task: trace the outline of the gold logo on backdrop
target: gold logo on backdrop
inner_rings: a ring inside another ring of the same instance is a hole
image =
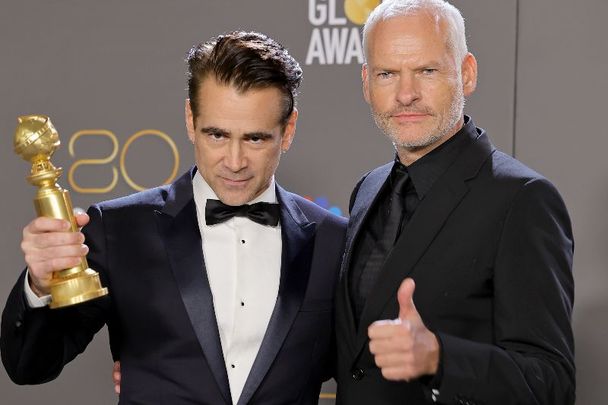
[[[111,182],[107,186],[99,187],[84,187],[78,184],[75,179],[75,173],[77,169],[83,166],[104,166],[110,164],[117,156],[120,149],[118,138],[113,132],[103,129],[92,129],[77,131],[71,138],[68,147],[69,154],[73,159],[75,156],[74,144],[82,137],[96,137],[106,138],[110,140],[113,146],[112,151],[107,157],[101,158],[90,158],[77,160],[70,168],[68,174],[68,181],[70,185],[75,191],[85,194],[101,194],[111,192],[115,187],[118,181],[119,175],[119,171],[126,183],[132,188],[137,191],[145,190],[147,187],[137,184],[128,173],[126,167],[127,153],[132,143],[140,138],[153,136],[162,139],[169,147],[172,153],[174,161],[173,167],[170,174],[161,184],[167,184],[174,180],[177,174],[180,161],[178,149],[172,138],[163,132],[153,129],[147,129],[139,131],[128,138],[125,143],[120,152],[119,165],[119,170],[113,165],[111,166],[112,178]]]
[[[380,4],[381,0],[345,0],[344,5],[344,11],[347,18],[353,23],[359,25],[363,25],[367,19],[372,10]]]
[[[126,156],[129,146],[137,139],[144,136],[157,136],[164,140],[170,147],[172,151],[174,159],[174,165],[171,173],[168,177],[162,184],[168,184],[176,177],[179,165],[179,154],[176,146],[173,140],[166,134],[160,131],[152,129],[148,129],[146,130],[142,130],[131,136],[124,145],[120,158],[120,170],[126,182],[135,190],[142,191],[146,189],[146,188],[135,183],[128,174],[126,170],[125,163]]]
[[[112,153],[108,157],[100,159],[82,159],[75,162],[70,168],[68,174],[68,181],[70,185],[76,192],[83,193],[107,193],[114,189],[118,180],[118,170],[112,165],[112,175],[113,175],[111,183],[107,187],[89,188],[79,186],[74,179],[74,173],[78,167],[85,165],[104,165],[110,163],[116,156],[118,152],[119,146],[118,140],[115,134],[107,130],[99,129],[97,130],[82,130],[75,133],[71,138],[68,145],[68,149],[70,157],[75,157],[74,146],[75,142],[81,137],[84,136],[107,137],[112,141],[113,147]]]

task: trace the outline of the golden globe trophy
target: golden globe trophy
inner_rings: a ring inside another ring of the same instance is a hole
[[[14,141],[14,152],[32,164],[31,175],[26,178],[29,182],[38,188],[34,203],[37,215],[68,220],[71,224],[71,230],[77,232],[78,228],[73,213],[73,208],[68,191],[60,187],[56,182],[62,173],[62,168],[57,168],[51,163],[50,158],[60,144],[58,133],[47,116],[39,115],[19,116]],[[98,273],[88,267],[86,258],[82,257],[80,265],[70,268],[54,272],[50,288],[51,292],[50,308],[58,308],[76,304],[103,296],[108,294],[108,289],[101,286]]]

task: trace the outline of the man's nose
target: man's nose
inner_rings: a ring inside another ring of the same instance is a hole
[[[415,76],[413,74],[409,75],[401,75],[399,79],[397,95],[396,97],[400,104],[407,106],[412,104],[419,100],[420,96],[419,85]]]
[[[244,152],[245,152],[243,147],[239,141],[234,140],[229,143],[227,152],[224,158],[224,162],[225,166],[233,172],[237,172],[244,168],[247,164],[247,160]]]

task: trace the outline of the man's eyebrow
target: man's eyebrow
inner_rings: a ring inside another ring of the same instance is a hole
[[[253,138],[268,139],[273,137],[273,134],[269,132],[259,131],[255,131],[253,132],[249,132],[244,134],[244,137],[249,139]]]
[[[229,131],[216,127],[211,126],[209,127],[205,127],[200,130],[201,132],[216,135],[226,136],[230,134]]]
[[[369,69],[369,70],[373,72],[386,71],[395,71],[399,69],[397,68],[390,68],[386,66],[382,66],[378,65],[379,66],[374,66]]]

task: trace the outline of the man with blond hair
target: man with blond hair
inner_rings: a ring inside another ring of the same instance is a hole
[[[364,94],[376,123],[392,142],[396,152],[394,161],[367,173],[358,183],[352,195],[346,249],[336,301],[338,404],[482,404],[493,405],[538,404],[549,405],[574,404],[575,394],[574,348],[571,321],[574,290],[572,272],[573,239],[569,216],[559,193],[547,179],[506,154],[496,150],[483,129],[477,128],[471,118],[463,114],[465,99],[476,89],[477,62],[466,46],[464,21],[458,9],[443,0],[387,0],[371,13],[364,28],[364,48],[366,59],[362,72]]]

